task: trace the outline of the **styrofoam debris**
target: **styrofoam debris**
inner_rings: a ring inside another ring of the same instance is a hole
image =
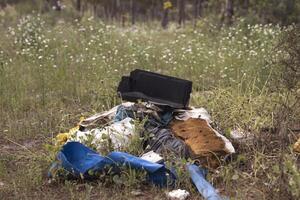
[[[146,153],[141,156],[142,159],[152,162],[157,163],[159,163],[163,161],[163,157],[162,157],[158,154],[153,151],[150,151]]]
[[[167,197],[171,200],[183,200],[187,199],[190,195],[190,193],[188,191],[180,189],[176,189],[178,190],[172,190],[171,192],[167,193]]]
[[[230,138],[236,141],[245,141],[253,139],[253,134],[252,134],[249,132],[247,132],[239,128],[235,129],[234,128],[231,132],[230,130]]]

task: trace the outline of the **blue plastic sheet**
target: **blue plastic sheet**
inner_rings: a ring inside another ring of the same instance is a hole
[[[141,170],[145,170],[148,174],[148,181],[158,186],[169,186],[173,185],[176,178],[175,175],[162,164],[153,163],[132,155],[122,152],[111,152],[108,156],[104,157],[82,144],[78,142],[68,142],[63,146],[61,151],[57,155],[58,162],[60,166],[77,177],[91,178],[92,174],[103,171],[106,166],[112,167],[116,169],[120,166],[126,166],[132,169]],[[51,168],[49,171],[51,177]]]
[[[206,170],[197,166],[193,164],[188,164],[187,167],[190,176],[197,189],[203,197],[207,200],[222,200],[222,199],[217,193],[214,187],[208,182],[207,181],[205,177],[206,177]]]

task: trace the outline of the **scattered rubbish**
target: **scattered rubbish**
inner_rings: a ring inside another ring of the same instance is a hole
[[[123,76],[121,82],[119,83],[118,90],[122,99],[129,101],[136,101],[139,99],[146,101],[152,102],[159,105],[167,105],[176,108],[184,108],[188,106],[191,90],[192,92],[192,82],[190,81],[168,76],[142,70],[136,69],[130,73],[130,76]]]
[[[56,140],[57,144],[61,145],[65,143],[65,141],[66,143],[69,137],[69,133],[59,133],[58,135],[57,133]]]
[[[253,139],[253,134],[252,134],[249,132],[247,132],[239,128],[235,128],[237,129],[232,129],[234,130],[230,131],[230,138],[238,142],[246,142]]]
[[[211,117],[207,111],[206,109],[202,108],[193,108],[189,110],[182,109],[178,109],[174,110],[175,113],[179,113],[175,116],[175,119],[180,120],[186,121],[187,120],[191,118],[198,118],[203,119],[207,121],[209,122],[207,123],[211,123]]]
[[[216,158],[214,157],[222,155],[231,154],[235,152],[235,150],[230,141],[225,137],[219,133],[214,129],[213,129],[207,121],[203,119],[195,119],[191,118],[185,121],[176,121],[171,125],[171,129],[175,135],[183,140],[191,150],[191,157],[194,158],[204,157],[210,160],[209,166],[214,168],[217,167],[218,162],[213,162]]]
[[[293,146],[293,148],[294,152],[299,153],[300,153],[300,139],[299,137],[297,141]]]
[[[49,171],[49,177],[54,177],[56,169],[62,168],[66,170],[75,177],[89,179],[96,177],[97,174],[103,172],[106,168],[111,168],[117,172],[118,167],[123,166],[131,167],[129,169],[144,170],[148,172],[148,181],[158,186],[170,186],[174,184],[174,180],[176,179],[175,175],[162,164],[155,163],[147,161],[135,156],[122,152],[112,152],[104,157],[100,155],[96,152],[78,142],[68,142],[63,146],[61,151],[57,155],[57,161],[52,167]]]
[[[76,178],[93,179],[103,175],[112,173],[118,176],[123,168],[147,171],[147,181],[158,186],[171,188],[175,185],[176,173],[173,168],[167,169],[163,163],[169,159],[190,159],[200,161],[196,164],[209,168],[216,168],[219,164],[219,157],[234,153],[235,149],[229,140],[212,127],[212,119],[205,108],[188,108],[192,82],[185,80],[141,70],[134,70],[129,77],[123,77],[118,87],[118,91],[123,100],[133,101],[120,104],[107,111],[101,112],[85,119],[81,118],[79,124],[65,133],[61,133],[56,136],[56,145],[62,146],[57,156],[57,161],[52,164],[49,171],[49,177],[54,177],[61,168],[71,176]],[[191,177],[198,190],[205,199],[214,200],[221,199],[212,185],[205,180],[206,171],[202,168],[195,165],[186,165]],[[130,144],[133,139],[139,137],[144,155],[133,155],[123,152]],[[181,200],[185,199],[190,195],[186,190],[173,190],[167,194],[168,198]],[[143,194],[134,192],[131,194],[138,196]],[[98,152],[107,155],[102,156]]]
[[[189,156],[189,150],[185,143],[180,139],[174,136],[170,129],[161,129],[157,128],[155,129],[149,130],[149,133],[152,133],[153,137],[149,140],[148,146],[149,146],[151,150],[162,155],[172,153],[181,158],[188,158]]]
[[[72,128],[67,132],[63,133],[59,133],[56,137],[56,143],[59,145],[61,145],[65,143],[65,141],[66,143],[68,139],[78,131],[79,131],[80,127],[78,124],[77,126]],[[85,119],[81,118],[79,124]]]
[[[97,150],[101,150],[104,142],[108,142],[112,144],[110,145],[114,150],[118,150],[128,145],[130,140],[134,135],[134,130],[133,119],[128,117],[121,121],[115,122],[111,125],[100,128],[97,128],[85,131],[79,131],[73,134],[72,141],[78,141],[84,143],[88,140],[91,144],[95,146]],[[104,148],[106,147],[105,145]]]
[[[131,190],[131,195],[138,197],[138,196],[142,196],[145,194],[141,191],[139,190],[133,190],[132,192]]]
[[[168,193],[167,194],[168,199],[173,200],[183,200],[187,199],[190,195],[190,193],[188,191],[180,189],[176,189],[178,190],[173,190]]]
[[[158,154],[153,151],[150,151],[146,153],[141,156],[141,160],[142,159],[152,162],[157,163],[162,163],[164,161],[163,157],[162,157]]]
[[[88,118],[83,120],[79,123],[80,129],[81,130],[87,129],[87,128],[91,129],[93,128],[97,128],[100,126],[106,125],[108,123],[113,119],[117,112],[117,110],[119,106],[116,106],[114,107],[108,111],[98,113]],[[133,105],[133,103],[129,102],[128,102],[120,104],[124,107],[129,107]]]
[[[193,164],[188,164],[187,167],[190,176],[197,189],[202,196],[207,200],[222,200],[222,199],[217,193],[215,189],[210,183],[206,181],[206,177],[205,179],[207,173],[206,170]]]
[[[3,188],[5,184],[4,183],[0,181],[0,189],[2,186]]]

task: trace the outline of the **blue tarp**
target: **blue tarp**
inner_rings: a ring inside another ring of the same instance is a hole
[[[207,183],[206,177],[205,179],[207,173],[206,170],[193,164],[188,164],[187,167],[190,176],[197,189],[202,196],[207,200],[222,200],[222,199],[217,193],[214,187],[208,182]]]
[[[91,178],[91,174],[95,174],[104,170],[105,166],[116,168],[120,166],[126,166],[132,169],[141,170],[145,170],[148,174],[148,180],[152,183],[159,186],[165,186],[174,184],[174,180],[176,179],[175,175],[162,164],[154,163],[147,161],[135,156],[126,153],[120,152],[111,152],[108,156],[104,157],[82,144],[78,142],[68,142],[63,146],[61,151],[57,155],[58,162],[60,166],[75,176],[80,177]],[[50,174],[51,177],[51,170],[49,170]]]
[[[145,170],[148,174],[148,181],[158,186],[169,186],[173,187],[176,179],[175,173],[166,168],[165,165],[147,161],[135,156],[122,152],[112,152],[105,157],[100,155],[96,152],[82,144],[78,142],[67,142],[62,148],[62,150],[58,153],[57,158],[58,162],[54,163],[49,171],[50,178],[53,174],[53,168],[62,168],[66,170],[76,177],[93,178],[97,172],[102,172],[106,166],[111,167],[118,173],[120,166],[126,166],[129,168],[139,170]],[[205,178],[207,173],[206,170],[193,164],[188,164],[187,169],[192,180],[201,195],[207,200],[223,200],[217,193],[215,189]]]

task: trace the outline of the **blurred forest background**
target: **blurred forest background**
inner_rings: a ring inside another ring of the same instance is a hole
[[[35,12],[45,13],[52,11],[57,11],[56,15],[67,15],[70,17],[80,18],[87,14],[92,15],[96,18],[109,22],[118,22],[124,25],[134,24],[138,22],[161,21],[161,26],[166,27],[169,21],[177,22],[180,26],[188,22],[194,22],[194,25],[197,25],[197,20],[201,18],[208,18],[219,24],[225,24],[229,25],[234,23],[235,19],[241,17],[247,19],[247,23],[273,23],[283,25],[287,25],[300,22],[300,0],[60,0],[0,0],[0,10],[7,9],[13,9],[19,15],[31,13],[34,9]]]

